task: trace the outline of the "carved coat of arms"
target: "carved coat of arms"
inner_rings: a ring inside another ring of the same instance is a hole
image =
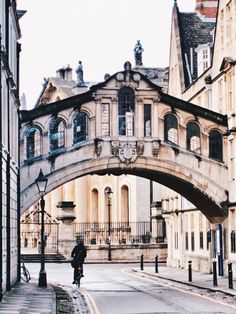
[[[131,163],[135,161],[139,155],[143,155],[144,149],[144,145],[143,143],[135,142],[128,142],[112,141],[111,144],[111,151],[113,155],[117,156],[120,160],[122,162],[127,163],[125,164]]]

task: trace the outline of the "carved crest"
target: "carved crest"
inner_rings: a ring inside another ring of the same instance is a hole
[[[144,149],[144,143],[142,142],[128,142],[112,141],[111,144],[111,153],[119,158],[121,162],[123,162],[127,164],[130,163],[134,162],[137,158],[138,156],[143,155]]]

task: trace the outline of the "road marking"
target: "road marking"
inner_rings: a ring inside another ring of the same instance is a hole
[[[91,295],[90,295],[88,291],[82,288],[79,289],[80,291],[84,296],[89,307],[91,314],[101,314],[99,310],[98,309],[98,308]]]

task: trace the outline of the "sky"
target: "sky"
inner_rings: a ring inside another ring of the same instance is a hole
[[[174,0],[39,0],[18,0],[18,9],[28,11],[20,20],[22,37],[19,41],[22,45],[20,67],[21,71],[20,82],[20,95],[25,94],[28,109],[33,108],[42,88],[44,78],[56,76],[56,70],[69,64],[73,70],[78,66],[78,60],[83,61],[84,81],[103,82],[105,73],[113,74],[123,69],[124,62],[129,61],[134,65],[134,48],[136,41],[140,40],[144,50],[143,55],[143,65],[149,67],[168,67],[170,38],[171,17]],[[179,10],[185,12],[194,10],[196,0],[178,0]],[[76,79],[75,71],[72,79]]]

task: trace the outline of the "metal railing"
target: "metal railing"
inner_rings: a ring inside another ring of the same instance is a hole
[[[75,223],[75,240],[83,239],[85,245],[98,245],[107,244],[109,240],[109,226],[111,236],[110,238],[111,244],[123,244],[146,243],[150,243],[152,239],[157,243],[164,242],[164,236],[158,232],[158,235],[151,235],[150,222],[113,222],[109,223],[105,222],[106,223]]]

